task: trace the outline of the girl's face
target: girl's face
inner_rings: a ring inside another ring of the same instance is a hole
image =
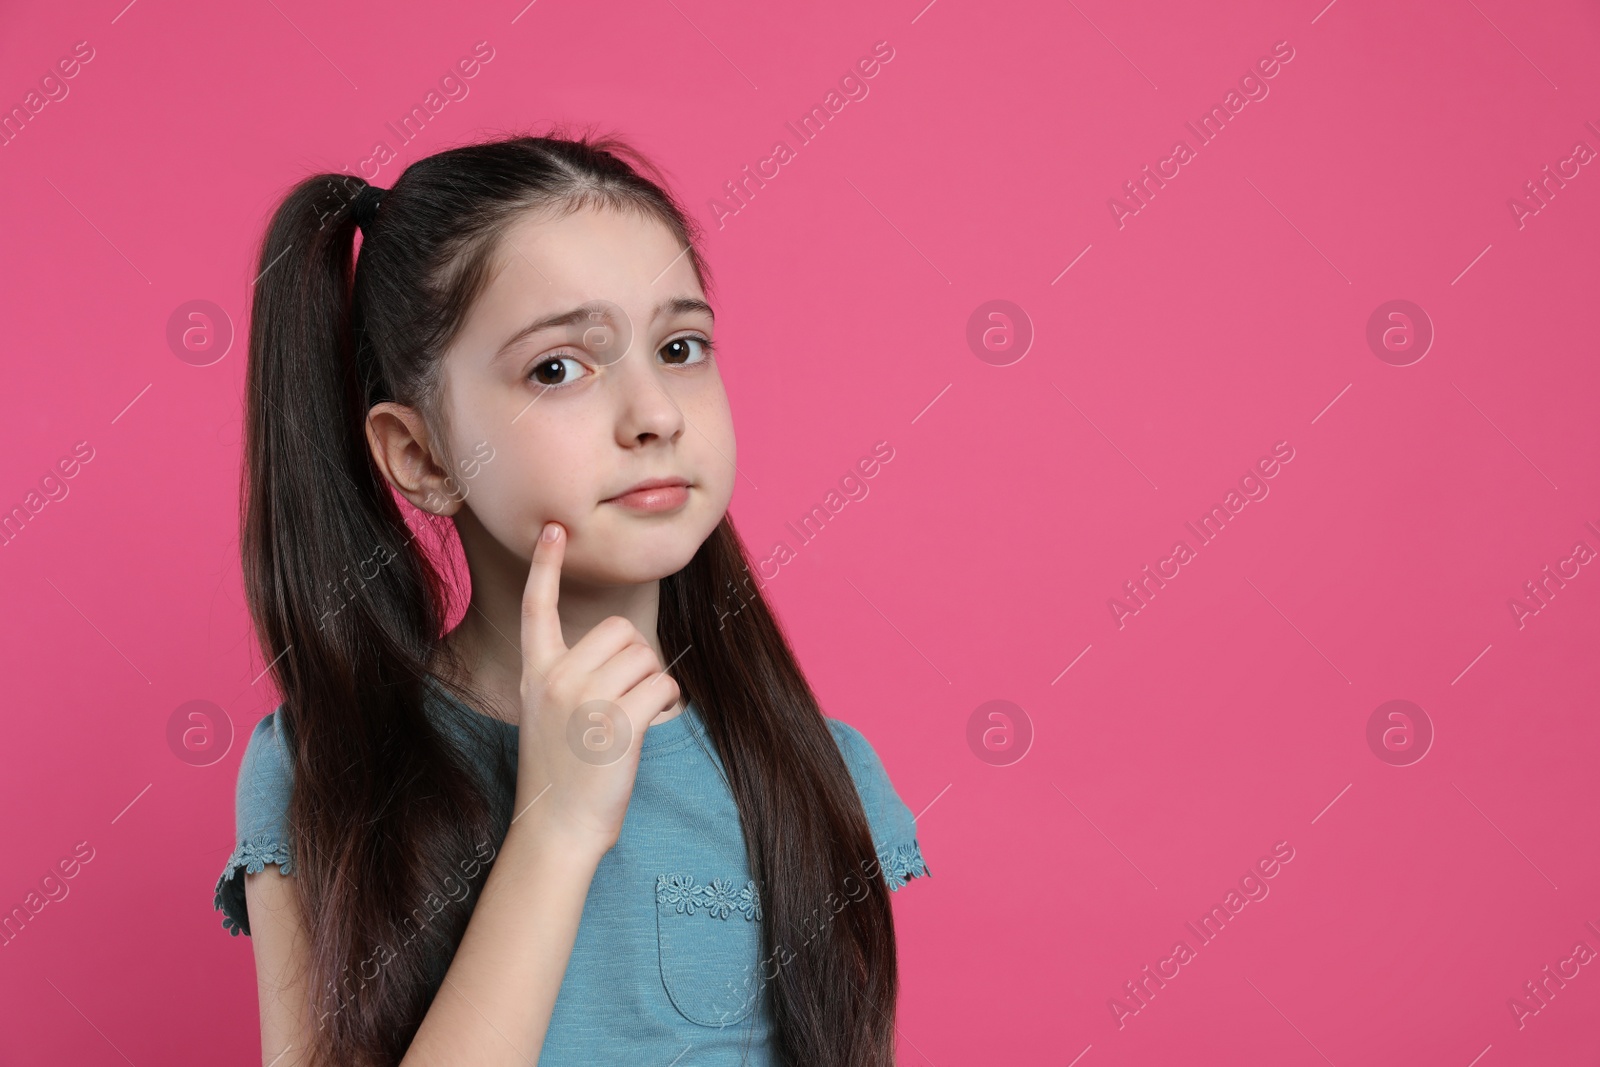
[[[719,523],[729,506],[735,474],[735,443],[729,404],[711,347],[715,322],[685,251],[664,224],[630,212],[584,209],[555,220],[526,214],[503,234],[496,272],[444,358],[443,402],[449,427],[454,482],[443,486],[493,539],[526,567],[545,521],[556,520],[569,532],[563,575],[600,586],[649,582],[680,570]],[[662,479],[685,481],[688,488],[661,490],[632,506],[614,500],[643,481]],[[434,511],[456,513],[449,500],[436,497]]]

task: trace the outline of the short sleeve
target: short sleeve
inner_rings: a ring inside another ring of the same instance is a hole
[[[292,765],[277,710],[261,719],[252,731],[239,769],[235,795],[235,847],[215,886],[214,908],[223,912],[222,926],[233,935],[250,934],[244,887],[244,873],[256,873],[276,862],[284,874],[294,873],[287,826],[287,812],[292,782]]]
[[[912,813],[896,792],[879,757],[867,739],[855,728],[839,720],[828,718],[828,723],[853,778],[867,815],[880,865],[891,890],[899,890],[913,877],[931,875],[922,855],[916,836],[916,825]]]

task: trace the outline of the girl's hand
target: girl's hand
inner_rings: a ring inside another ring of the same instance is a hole
[[[612,615],[595,626],[570,649],[564,643],[557,607],[560,574],[565,548],[565,531],[558,523],[548,522],[535,548],[522,602],[521,627],[522,672],[518,775],[514,819],[529,818],[609,850],[618,838],[636,777],[642,739],[650,723],[677,704],[681,692],[642,633],[628,619]]]

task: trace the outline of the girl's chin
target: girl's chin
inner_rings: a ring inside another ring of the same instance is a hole
[[[590,540],[579,552],[577,535],[563,560],[562,577],[581,584],[602,587],[646,584],[679,572],[692,559],[701,542],[688,537],[670,537],[629,532]]]

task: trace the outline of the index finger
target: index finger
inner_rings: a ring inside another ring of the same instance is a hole
[[[521,643],[524,659],[541,669],[567,651],[557,609],[560,575],[566,541],[564,528],[558,522],[550,521],[545,524],[534,550],[521,605]]]

